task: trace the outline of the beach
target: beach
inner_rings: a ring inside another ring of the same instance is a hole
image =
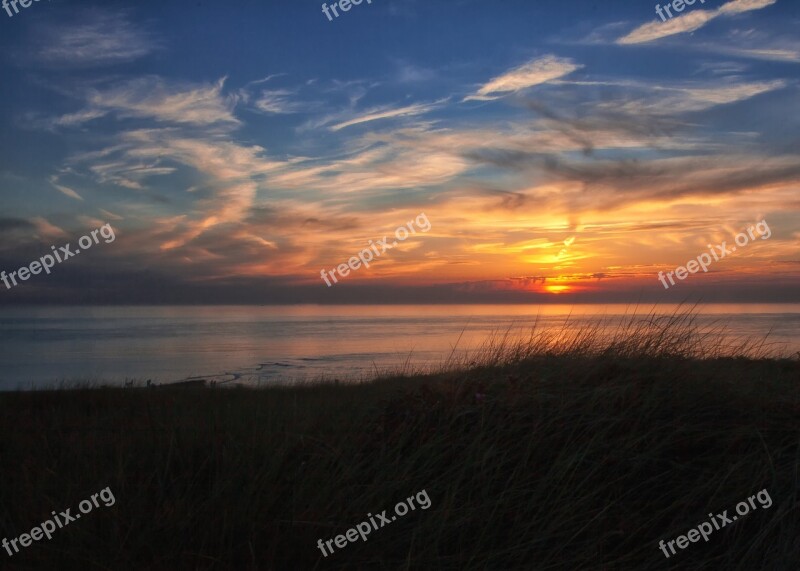
[[[0,390],[27,389],[74,381],[123,386],[126,381],[165,383],[201,378],[223,384],[238,383],[254,386],[321,379],[362,380],[391,371],[436,369],[454,353],[463,357],[493,336],[509,334],[513,338],[526,338],[534,328],[547,331],[577,331],[603,323],[613,330],[616,323],[638,313],[644,319],[653,308],[667,315],[679,306],[672,305],[541,305],[287,306],[20,308],[0,310],[0,358],[5,365],[0,375]],[[763,340],[789,355],[800,350],[800,304],[711,304],[697,307],[699,322],[720,333],[723,325],[731,339]]]

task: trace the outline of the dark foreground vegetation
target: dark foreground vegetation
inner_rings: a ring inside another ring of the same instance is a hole
[[[0,569],[259,569],[614,570],[796,570],[800,561],[800,363],[795,359],[725,358],[696,329],[650,324],[601,346],[584,336],[556,346],[538,338],[524,347],[490,346],[474,368],[384,379],[362,385],[323,385],[266,389],[94,389],[0,395],[0,539],[16,537],[49,518],[109,486],[117,504],[99,508],[12,557],[0,550]],[[774,504],[761,508],[666,559],[658,546],[704,522],[766,488]],[[316,546],[380,512],[425,489],[433,505],[416,510],[325,558]]]

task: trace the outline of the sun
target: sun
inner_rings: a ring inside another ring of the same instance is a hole
[[[548,293],[557,294],[568,292],[571,289],[570,286],[562,285],[546,285],[544,288]]]

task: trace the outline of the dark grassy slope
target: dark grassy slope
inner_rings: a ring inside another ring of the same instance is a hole
[[[0,395],[0,472],[0,536],[15,537],[50,517],[110,485],[118,503],[96,510],[11,558],[0,551],[1,568],[80,569],[699,569],[797,569],[800,558],[800,514],[798,510],[798,469],[800,458],[800,364],[796,361],[729,359],[706,360],[579,354],[529,356],[512,364],[351,386],[324,386],[262,390],[98,390],[8,394]],[[768,509],[758,509],[667,560],[656,545],[693,527],[765,488],[775,503]],[[316,546],[318,539],[328,540],[424,488],[433,502],[426,512],[419,509],[324,559]]]

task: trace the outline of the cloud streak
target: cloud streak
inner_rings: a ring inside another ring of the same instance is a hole
[[[34,59],[47,66],[92,67],[113,65],[132,61],[150,54],[160,47],[159,43],[148,33],[132,23],[124,12],[114,12],[104,9],[80,10],[76,17],[77,23],[63,22],[44,24],[38,31],[37,49],[34,53]]]
[[[427,113],[437,108],[441,102],[426,104],[417,104],[396,108],[383,107],[370,109],[363,115],[329,126],[330,131],[338,131],[348,127],[378,120],[419,115]]]
[[[732,0],[715,10],[704,10],[696,8],[685,14],[671,18],[663,22],[659,20],[639,26],[628,34],[619,38],[616,43],[622,45],[628,45],[646,43],[677,34],[693,32],[703,27],[709,22],[719,17],[734,15],[765,8],[776,3],[777,0]]]
[[[476,100],[494,100],[565,76],[583,67],[567,58],[562,58],[552,55],[548,55],[528,62],[494,78],[478,89],[476,93],[466,97],[463,101]]]
[[[91,118],[92,112],[114,112],[121,117],[149,118],[167,122],[200,125],[209,125],[219,123],[239,124],[233,113],[237,98],[223,96],[225,77],[212,84],[199,85],[179,84],[171,84],[158,77],[145,77],[128,81],[107,91],[92,91],[89,96],[90,110],[83,112]]]

